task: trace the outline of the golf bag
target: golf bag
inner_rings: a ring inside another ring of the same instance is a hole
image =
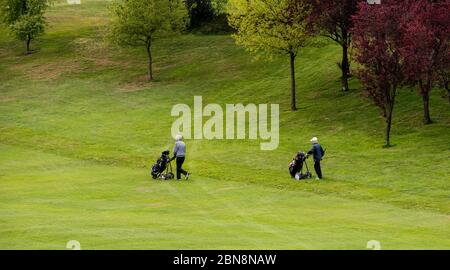
[[[307,155],[303,152],[298,152],[295,156],[292,161],[289,165],[289,172],[292,178],[294,178],[297,180],[307,179],[312,178],[312,174],[310,172],[306,161],[307,157]],[[303,165],[305,165],[306,169],[306,173],[303,173]]]
[[[152,178],[155,179],[160,178],[164,180],[173,179],[174,177],[172,170],[171,162],[170,153],[167,149],[166,151],[162,152],[161,156],[157,159],[156,163],[152,166],[151,173]]]

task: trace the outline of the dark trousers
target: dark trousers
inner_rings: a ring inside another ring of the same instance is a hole
[[[315,161],[314,164],[314,168],[318,178],[321,179],[322,179],[322,173],[320,163],[320,159],[319,161]]]
[[[181,174],[186,175],[187,173],[182,167],[183,164],[185,160],[185,157],[177,157],[176,159],[177,175],[177,179],[181,179]]]

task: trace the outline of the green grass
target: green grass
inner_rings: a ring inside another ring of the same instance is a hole
[[[364,96],[357,80],[352,78],[350,94],[339,92],[339,72],[335,64],[340,58],[340,49],[331,43],[318,47],[305,47],[298,59],[298,112],[289,111],[288,59],[278,58],[270,62],[256,61],[226,35],[186,35],[156,42],[154,48],[156,81],[148,83],[143,80],[146,65],[145,50],[140,48],[119,49],[105,43],[104,35],[107,24],[107,1],[83,1],[81,5],[69,6],[60,1],[48,11],[49,27],[47,33],[31,45],[37,50],[30,56],[23,55],[23,45],[0,31],[0,249],[63,249],[68,240],[79,240],[83,249],[364,249],[368,240],[380,240],[383,249],[449,249],[450,219],[450,125],[449,106],[437,88],[431,96],[431,111],[434,124],[425,127],[421,123],[421,101],[415,91],[401,91],[395,110],[392,138],[394,148],[382,149],[384,124],[377,109]],[[147,171],[160,152],[172,146],[170,109],[177,103],[193,104],[193,95],[202,95],[204,103],[280,103],[280,147],[275,151],[265,152],[259,151],[259,142],[246,140],[224,141],[189,140],[186,168],[194,173],[190,182],[151,181]],[[307,150],[311,136],[318,136],[327,151],[323,166],[325,181],[294,182],[288,177],[287,165],[296,150]]]

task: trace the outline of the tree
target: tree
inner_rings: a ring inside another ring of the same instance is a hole
[[[31,41],[40,35],[44,33],[46,21],[44,15],[45,11],[49,4],[49,0],[0,0],[0,16],[3,23],[7,25],[10,30],[16,37],[18,39],[25,42],[27,55],[31,53],[30,46]]]
[[[205,23],[207,23],[214,19],[215,13],[214,9],[212,5],[211,0],[187,0],[186,3],[188,9],[190,21],[190,25],[189,28],[192,29],[197,28],[201,26]]]
[[[297,108],[296,103],[295,61],[300,48],[305,45],[308,35],[306,28],[307,20],[311,10],[309,6],[298,0],[251,0],[247,1],[237,0],[229,0],[229,23],[237,32],[233,35],[237,43],[246,47],[249,52],[261,52],[269,54],[275,53],[288,55],[290,60],[291,92],[291,108],[294,112]]]
[[[186,6],[183,0],[130,0],[120,1],[116,0],[111,6],[112,18],[110,33],[110,37],[112,41],[119,45],[126,46],[145,46],[148,58],[148,80],[153,80],[153,67],[152,44],[156,39],[180,32],[186,27],[187,19],[187,11]]]
[[[402,3],[405,0],[384,0],[381,5],[370,5],[363,2],[359,4],[359,12],[353,17],[354,25],[352,30],[353,40],[353,44],[356,50],[355,56],[361,67],[358,74],[369,96],[382,111],[386,123],[385,142],[386,147],[390,146],[390,134],[392,123],[393,112],[398,89],[404,82],[404,64],[399,49],[403,34],[401,25],[402,9]]]
[[[428,124],[432,123],[429,107],[429,95],[433,86],[438,84],[440,80],[440,75],[444,74],[450,69],[450,11],[450,1],[445,1],[433,3],[428,0],[422,0],[418,1],[409,1],[407,7],[407,16],[403,16],[403,42],[401,51],[405,60],[406,72],[409,82],[419,86],[419,91],[423,101],[423,120],[424,124]]]
[[[189,26],[189,30],[196,30],[202,33],[218,33],[229,32],[232,30],[228,24],[227,16],[225,12],[226,0],[186,0],[186,4],[189,12],[190,23]]]
[[[337,43],[342,47],[342,59],[339,65],[342,73],[341,79],[343,91],[349,91],[348,81],[350,70],[350,64],[348,56],[348,51],[351,45],[351,36],[350,29],[353,27],[352,16],[355,15],[358,9],[358,3],[364,0],[308,0],[313,9],[310,18],[310,20],[314,28],[321,32],[325,36],[331,39]]]
[[[226,11],[226,7],[228,0],[211,0],[211,3],[216,14],[219,13],[225,13]]]

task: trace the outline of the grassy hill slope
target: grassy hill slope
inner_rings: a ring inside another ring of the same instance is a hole
[[[297,68],[299,111],[289,112],[288,59],[275,59],[269,62],[256,61],[226,35],[187,35],[154,43],[155,82],[145,82],[145,51],[139,48],[120,49],[109,46],[104,40],[108,1],[83,1],[82,5],[70,6],[58,1],[48,14],[50,26],[46,35],[32,45],[38,51],[25,57],[21,44],[8,37],[4,28],[0,32],[0,248],[64,248],[67,241],[73,239],[80,241],[83,248],[238,248],[361,249],[371,239],[380,240],[383,248],[448,248],[450,201],[450,120],[449,105],[437,89],[431,96],[431,112],[435,125],[421,125],[421,102],[416,92],[408,90],[401,91],[396,107],[392,138],[395,147],[382,149],[384,126],[378,111],[363,95],[357,80],[352,78],[350,94],[339,92],[339,72],[335,64],[340,59],[340,49],[332,43],[304,49],[300,54]],[[171,107],[178,103],[193,104],[193,95],[202,95],[204,103],[280,103],[280,147],[275,151],[265,152],[259,151],[259,141],[241,140],[225,141],[187,140],[189,154],[186,168],[194,173],[191,182],[161,182],[149,180],[148,169],[162,150],[172,147],[170,128],[174,119],[170,115]],[[287,165],[296,150],[308,150],[311,136],[318,136],[327,151],[323,166],[325,181],[294,182],[288,176]]]

